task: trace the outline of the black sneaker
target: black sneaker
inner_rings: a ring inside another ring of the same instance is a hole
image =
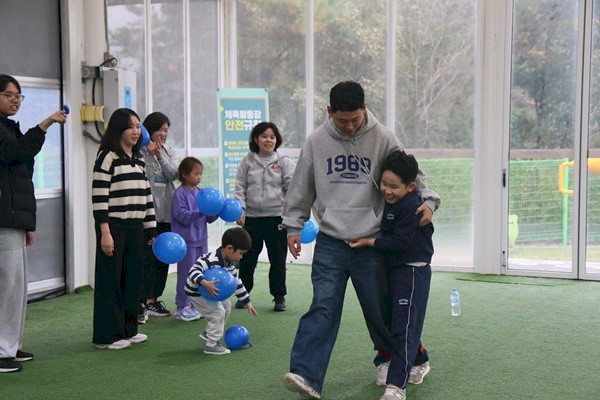
[[[237,309],[242,309],[246,308],[245,304],[242,301],[238,300],[237,300],[234,306]]]
[[[21,350],[18,350],[16,354],[15,361],[20,362],[29,361],[33,359],[34,355],[31,353],[26,352]]]
[[[146,308],[148,316],[164,317],[171,316],[171,311],[167,310],[162,301],[158,301],[154,303],[150,303],[146,304]]]
[[[20,362],[14,360],[16,359],[12,358],[0,358],[0,373],[2,373],[17,372],[22,370],[22,366]]]
[[[275,297],[274,300],[275,304],[274,307],[274,311],[286,311],[287,308],[286,305],[284,297]]]

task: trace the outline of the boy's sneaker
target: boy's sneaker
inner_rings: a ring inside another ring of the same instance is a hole
[[[0,373],[2,373],[17,372],[22,370],[22,366],[20,362],[17,361],[13,358],[0,358]]]
[[[376,385],[381,386],[386,386],[388,371],[390,363],[391,362],[387,361],[377,366],[378,371],[377,372]]]
[[[138,325],[145,324],[148,319],[148,316],[147,309],[143,307],[142,306],[141,313],[138,315],[137,320]]]
[[[421,384],[425,376],[429,373],[430,369],[429,361],[419,365],[414,365],[411,369],[409,378],[408,383],[415,384]]]
[[[387,385],[384,394],[380,399],[381,400],[405,400],[406,398],[406,393],[405,389],[402,389],[394,385]]]
[[[242,309],[246,308],[245,304],[242,301],[238,300],[237,300],[234,306],[237,309]]]
[[[200,333],[199,336],[202,340],[207,341],[208,341],[208,339],[206,335],[208,334],[206,333],[208,332],[204,331]]]
[[[195,312],[195,310],[191,309],[191,307],[187,306],[189,307],[177,307],[175,318],[187,322],[197,320],[201,318],[201,317],[200,313]]]
[[[137,333],[137,334],[131,337],[124,339],[127,341],[132,344],[135,343],[141,343],[147,340],[147,335],[141,333]]]
[[[162,301],[158,301],[154,303],[148,303],[146,306],[147,314],[150,316],[162,317],[166,317],[171,315],[171,311],[167,310]]]
[[[129,347],[131,346],[131,342],[127,340],[123,339],[114,342],[110,344],[94,344],[95,347],[99,349],[118,350],[124,349]]]
[[[283,382],[285,387],[290,391],[299,393],[303,398],[314,399],[320,399],[321,397],[320,393],[310,386],[306,379],[301,376],[297,374],[291,373],[287,373],[284,377]]]
[[[230,350],[222,346],[217,342],[214,346],[208,346],[208,343],[204,348],[204,352],[205,354],[216,355],[223,355],[230,354]]]
[[[286,308],[285,298],[283,297],[275,297],[274,300],[275,305],[274,306],[274,311],[286,311],[287,307]]]
[[[19,362],[23,362],[32,360],[34,356],[32,353],[30,353],[20,350],[18,350],[16,354],[15,361]]]

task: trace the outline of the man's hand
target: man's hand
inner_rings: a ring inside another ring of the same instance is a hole
[[[422,217],[420,221],[419,226],[422,227],[432,222],[433,212],[427,205],[423,204],[416,210],[415,214],[417,214],[422,213]]]
[[[300,235],[293,235],[287,237],[288,248],[294,259],[297,259],[300,254],[301,248],[301,244]]]

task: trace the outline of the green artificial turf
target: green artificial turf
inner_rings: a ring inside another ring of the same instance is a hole
[[[233,399],[260,400],[299,399],[298,395],[284,390],[281,377],[288,371],[290,350],[299,318],[307,309],[311,300],[310,267],[291,263],[288,268],[288,312],[272,312],[272,298],[268,293],[267,266],[260,264],[251,298],[260,315],[254,318],[244,310],[233,310],[228,325],[242,324],[250,330],[252,346],[238,350],[227,356],[209,356],[202,353],[203,343],[198,337],[206,321],[182,322],[171,318],[152,318],[139,330],[149,336],[149,341],[121,351],[98,350],[91,345],[92,291],[83,289],[71,294],[28,305],[24,350],[34,352],[35,360],[25,363],[23,372],[0,374],[0,399]],[[596,379],[600,374],[600,346],[597,339],[600,292],[600,283],[596,282],[513,277],[498,277],[461,273],[434,272],[423,340],[431,356],[431,371],[422,385],[408,387],[407,399],[598,399]],[[384,390],[374,384],[376,370],[372,363],[374,354],[352,286],[349,284],[341,328],[324,385],[323,399],[378,399]],[[462,304],[462,316],[450,317],[449,296],[452,287],[460,289]],[[174,275],[170,275],[164,301],[169,309],[174,309]]]

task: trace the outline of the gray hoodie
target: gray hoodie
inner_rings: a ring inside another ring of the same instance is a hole
[[[146,173],[150,186],[153,198],[157,222],[170,223],[171,219],[171,210],[172,200],[175,189],[174,182],[178,177],[178,165],[176,164],[174,155],[172,150],[167,150],[163,145],[161,148],[161,159],[159,160],[153,155],[149,154],[144,147],[141,151],[146,165]]]
[[[272,162],[264,165],[257,153],[249,152],[241,161],[237,171],[235,189],[235,196],[240,202],[247,217],[268,217],[281,216],[283,206],[283,202],[289,186],[295,167],[291,159],[287,156],[275,151],[275,156]]]
[[[365,121],[362,127],[352,136],[343,136],[329,118],[311,134],[307,138],[304,144],[284,203],[283,214],[283,225],[288,229],[288,236],[297,235],[309,218],[311,211],[319,224],[319,231],[339,240],[351,240],[359,238],[377,236],[380,230],[380,222],[384,206],[384,199],[378,188],[381,172],[380,168],[387,155],[395,150],[403,148],[394,133],[378,122],[372,113],[367,110]],[[439,207],[440,198],[434,191],[427,189],[425,174],[420,170],[417,179],[417,185],[426,204],[434,211]]]

